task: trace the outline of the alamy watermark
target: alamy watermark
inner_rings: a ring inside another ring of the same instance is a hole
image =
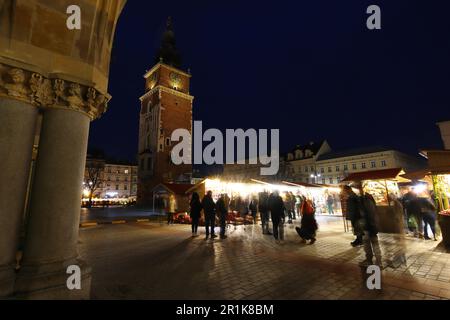
[[[173,132],[171,136],[171,142],[180,142],[172,148],[171,159],[175,165],[188,164],[205,164],[210,165],[217,164],[221,165],[226,164],[261,164],[260,174],[265,176],[276,175],[279,170],[279,129],[249,129],[245,131],[242,129],[225,129],[225,138],[221,131],[217,129],[208,129],[203,133],[202,121],[194,121],[193,139],[189,130],[185,129],[178,129]],[[203,150],[203,142],[209,142],[209,143]],[[192,157],[192,141],[194,144],[193,160]],[[269,152],[269,141],[270,143],[270,155]]]

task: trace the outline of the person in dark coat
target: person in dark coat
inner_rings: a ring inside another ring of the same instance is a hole
[[[366,265],[373,265],[373,257],[375,256],[376,260],[376,264],[380,266],[382,261],[381,252],[378,240],[377,215],[377,210],[376,203],[372,195],[365,193],[361,198],[361,202],[362,208],[361,212],[362,216],[361,223],[363,231],[364,229],[363,243],[366,256],[366,260],[361,264]]]
[[[433,237],[435,241],[437,241],[436,234],[435,226],[436,224],[436,211],[437,211],[436,207],[432,201],[430,200],[432,199],[424,198],[419,198],[419,200],[421,207],[421,211],[422,219],[424,223],[424,237],[427,241],[431,239],[428,234],[428,225],[433,233]]]
[[[198,234],[198,226],[202,208],[202,203],[201,205],[199,194],[196,192],[194,192],[191,199],[190,206],[190,215],[192,222],[192,236],[197,236]]]
[[[206,236],[206,240],[208,239],[210,234],[210,229],[211,231],[211,239],[216,238],[215,231],[215,221],[216,215],[215,210],[216,206],[212,197],[212,191],[208,191],[206,195],[204,197],[202,201],[202,205],[204,212],[205,218]]]
[[[269,208],[271,215],[273,226],[273,235],[276,240],[284,240],[284,231],[285,207],[282,199],[278,192],[275,192],[270,195],[269,200]]]
[[[259,194],[258,208],[260,213],[262,226],[262,231],[264,235],[272,235],[269,230],[269,206],[268,202],[269,200],[269,196],[267,192],[263,192]]]
[[[364,232],[361,227],[361,206],[359,197],[355,194],[350,186],[343,186],[343,192],[345,192],[348,197],[347,200],[347,213],[346,217],[351,223],[354,235],[356,236],[356,239],[350,244],[354,247],[363,245],[363,238]]]
[[[228,237],[225,235],[226,231],[226,222],[228,211],[228,206],[226,202],[226,198],[224,194],[222,194],[218,200],[216,204],[216,211],[219,217],[220,223],[220,237],[221,239],[225,239]]]
[[[252,199],[249,205],[249,210],[252,216],[253,220],[253,224],[256,224],[257,214],[257,203],[255,199]]]
[[[315,218],[315,211],[310,201],[309,200],[305,200],[302,205],[301,210],[302,214],[301,223],[301,228],[297,227],[296,230],[299,235],[304,243],[308,240],[310,240],[310,244],[314,244],[316,241],[316,231],[318,230],[318,226],[317,222]]]
[[[422,211],[421,201],[419,199],[416,194],[411,191],[403,196],[403,201],[406,209],[409,229],[413,232],[415,237],[419,237],[420,239],[424,238],[423,232],[424,230],[421,211]]]

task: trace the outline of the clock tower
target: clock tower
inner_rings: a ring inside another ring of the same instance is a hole
[[[153,199],[152,190],[155,186],[163,182],[176,183],[189,183],[192,175],[192,165],[174,165],[171,160],[171,153],[173,146],[171,139],[172,132],[177,129],[186,129],[192,133],[192,109],[194,97],[190,95],[190,73],[181,70],[181,60],[175,45],[175,38],[170,17],[167,22],[167,27],[163,37],[161,47],[156,55],[154,67],[145,74],[145,94],[140,98],[141,104],[139,135],[138,203],[145,205],[151,204]]]

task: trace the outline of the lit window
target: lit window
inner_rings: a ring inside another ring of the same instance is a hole
[[[125,174],[129,174],[129,170],[125,170]]]

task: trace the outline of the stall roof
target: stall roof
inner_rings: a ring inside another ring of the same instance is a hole
[[[353,173],[340,182],[358,182],[368,180],[395,180],[405,182],[408,180],[399,176],[405,173],[402,168],[394,168],[392,169],[388,169],[369,171]]]
[[[425,168],[427,169],[423,169],[406,173],[400,176],[402,177],[409,180],[421,180],[425,178],[426,176],[431,174],[431,172],[429,168]]]
[[[294,182],[282,181],[283,184],[299,186],[309,188],[319,188],[324,186],[322,186],[317,184],[313,184],[301,182]]]

